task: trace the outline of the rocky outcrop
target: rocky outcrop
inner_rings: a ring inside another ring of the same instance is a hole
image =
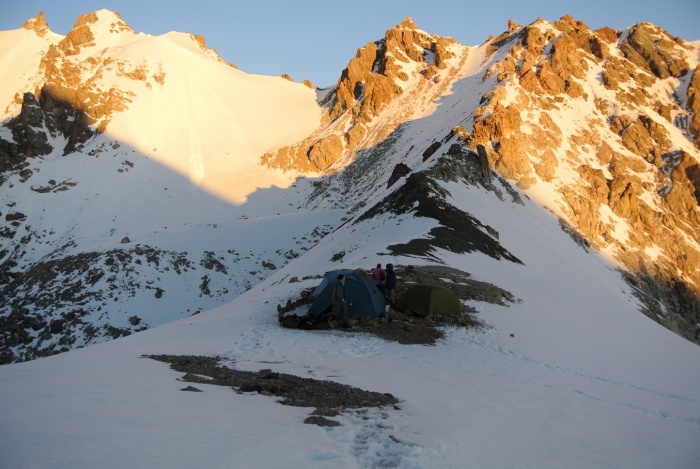
[[[53,149],[49,144],[47,134],[43,131],[44,123],[44,113],[35,97],[30,93],[25,93],[21,110],[20,115],[16,118],[10,121],[7,126],[12,130],[13,138],[19,147],[19,151],[24,155],[28,157],[41,156],[49,154]]]
[[[695,71],[694,71],[687,91],[688,103],[688,110],[691,114],[689,129],[694,136],[695,142],[700,148],[700,67],[696,67]]]
[[[88,125],[88,120],[83,112],[73,108],[67,103],[55,97],[49,92],[44,92],[40,99],[36,99],[32,93],[25,93],[20,114],[5,125],[11,129],[17,152],[25,157],[33,157],[47,155],[53,151],[51,144],[57,137],[62,137],[66,142],[63,148],[63,154],[65,155],[79,149],[94,133]]]
[[[343,140],[340,136],[333,134],[320,140],[309,149],[308,157],[310,162],[317,168],[322,170],[327,168],[339,158],[344,149]]]
[[[553,151],[562,144],[561,130],[546,111],[558,108],[557,103],[566,98],[584,100],[589,98],[583,84],[591,62],[597,61],[608,53],[607,42],[616,37],[607,30],[593,32],[583,23],[566,16],[552,26],[540,19],[530,25],[512,32],[512,38],[517,39],[504,60],[494,65],[483,78],[487,79],[495,72],[499,85],[482,99],[482,105],[474,114],[474,127],[471,143],[492,146],[495,151],[490,157],[492,166],[505,177],[515,180],[520,188],[527,189],[536,181],[535,175],[547,181],[553,180],[558,163]],[[515,99],[506,96],[504,85],[514,79],[520,86]],[[536,122],[529,121],[527,127],[522,115],[532,108],[543,110]],[[506,44],[508,38],[501,38],[498,44]],[[549,96],[557,96],[556,100],[551,100]]]
[[[406,164],[400,163],[395,166],[389,179],[387,182],[387,187],[391,187],[394,184],[400,179],[410,174],[411,170]]]
[[[87,67],[65,60],[58,47],[51,46],[47,54],[42,61],[41,66],[45,74],[45,82],[42,88],[38,89],[35,94],[40,97],[45,93],[49,94],[52,100],[57,100],[83,113],[89,124],[97,124],[98,131],[102,132],[106,129],[112,113],[125,110],[130,99],[127,93],[113,87],[104,92],[96,82],[100,75],[94,75],[86,81],[81,80],[86,69],[100,68],[96,64],[88,62]]]
[[[95,46],[95,37],[90,26],[97,23],[100,19],[97,12],[93,12],[87,15],[80,15],[73,27],[59,44],[58,47],[65,55],[69,56],[78,54],[82,47],[86,47]],[[118,13],[106,12],[104,13],[113,16],[114,21],[110,25],[110,32],[122,32],[133,33],[131,27],[122,20]]]
[[[672,77],[678,78],[688,72],[689,67],[687,61],[676,51],[676,47],[682,44],[682,40],[675,39],[657,27],[648,23],[643,23],[631,27],[627,36],[620,45],[620,49],[623,53],[626,59],[638,67],[651,73],[661,79]]]
[[[377,58],[378,48],[376,43],[372,42],[358,50],[355,58],[351,59],[348,65],[343,71],[340,79],[336,87],[336,95],[334,104],[331,113],[331,119],[337,118],[344,112],[352,107],[356,99],[361,97],[362,93],[362,85],[372,71],[374,63]]]
[[[431,258],[434,251],[439,248],[456,253],[479,252],[496,259],[517,263],[522,263],[518,258],[501,245],[492,228],[484,225],[470,214],[457,209],[446,201],[450,194],[436,181],[459,181],[468,185],[480,185],[496,193],[500,199],[510,196],[512,203],[522,203],[517,193],[510,191],[505,195],[491,183],[484,184],[481,164],[478,155],[455,144],[446,155],[438,157],[435,164],[429,170],[410,173],[406,182],[393,193],[365,212],[353,223],[358,224],[364,220],[386,213],[401,214],[412,212],[415,216],[431,218],[437,221],[439,226],[431,229],[429,236],[411,240],[407,243],[386,246],[392,255],[401,255],[421,258]],[[501,179],[503,186],[508,190],[509,184]]]
[[[330,113],[331,119],[335,119],[348,110],[352,109],[354,119],[361,122],[367,122],[377,115],[380,110],[396,96],[403,92],[398,83],[409,78],[403,66],[413,62],[421,64],[426,75],[435,76],[431,66],[437,69],[445,69],[447,60],[453,57],[448,46],[454,43],[454,39],[434,37],[420,30],[408,17],[395,27],[387,31],[383,40],[369,43],[359,50],[343,72],[337,85],[336,98]]]
[[[39,11],[36,17],[28,20],[24,24],[22,28],[34,31],[38,36],[43,37],[50,31],[43,12]]]
[[[262,157],[263,164],[283,169],[301,169],[309,166],[318,171],[325,171],[344,154],[361,149],[363,140],[368,134],[373,123],[387,105],[404,94],[404,86],[416,69],[423,79],[437,84],[440,80],[439,72],[446,69],[455,55],[451,48],[455,39],[434,36],[421,31],[409,17],[402,22],[388,31],[382,40],[369,43],[359,49],[343,71],[331,99],[327,102],[328,110],[327,120],[333,130],[320,136],[313,136],[291,147],[284,147]],[[395,123],[382,131],[387,136],[399,123]],[[307,161],[298,160],[300,155],[306,155]]]
[[[621,101],[626,103],[633,102],[638,102],[644,99],[644,93],[638,89],[650,86],[654,83],[653,76],[646,73],[640,73],[632,62],[614,56],[610,56],[606,61],[602,75],[603,84],[610,90],[617,91],[617,101]],[[625,84],[628,89],[631,85],[633,88],[627,91],[632,98],[637,95],[641,98],[633,99],[627,98],[625,92],[619,88],[621,84]]]

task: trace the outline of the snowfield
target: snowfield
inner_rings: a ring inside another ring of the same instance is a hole
[[[333,266],[316,260],[313,249],[227,305],[118,340],[35,361],[0,367],[0,413],[3,421],[0,444],[4,467],[279,467],[400,467],[404,468],[533,467],[697,468],[700,432],[700,349],[638,313],[636,300],[612,266],[582,249],[558,228],[552,216],[527,201],[525,209],[502,210],[489,221],[507,235],[501,241],[524,265],[495,260],[482,254],[438,253],[446,263],[511,291],[521,302],[505,307],[473,302],[485,327],[477,329],[446,328],[446,338],[434,346],[399,345],[369,335],[335,331],[288,330],[277,326],[276,306],[318,283],[315,279],[290,284],[289,278],[303,272],[322,272]],[[302,423],[312,410],[283,406],[272,398],[211,385],[197,385],[201,393],[180,391],[186,386],[167,365],[141,356],[148,354],[219,356],[236,369],[254,371],[264,369],[337,382],[372,391],[391,393],[402,402],[395,408],[349,411],[338,417],[339,427],[320,427]],[[476,191],[458,198],[484,210],[499,202],[492,194]],[[361,237],[348,226],[334,233],[336,245],[347,245]],[[378,248],[367,241],[360,247],[370,267]],[[394,258],[395,264],[412,264],[416,259]]]

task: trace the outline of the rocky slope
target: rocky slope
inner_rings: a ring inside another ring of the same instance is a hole
[[[594,32],[568,16],[550,25],[540,20],[501,39],[500,46],[510,48],[507,58],[493,66],[499,85],[479,113],[485,115],[474,122],[473,141],[494,145],[491,162],[496,171],[525,189],[547,182],[557,192],[551,208],[562,215],[595,249],[609,253],[627,269],[631,280],[646,296],[647,314],[672,329],[692,339],[699,321],[700,266],[700,180],[698,173],[700,136],[693,124],[697,118],[690,105],[696,88],[698,48],[650,24],[641,24],[619,33],[606,28]]]
[[[599,252],[633,284],[648,316],[696,343],[700,314],[700,74],[698,66],[700,43],[687,43],[648,23],[624,31],[594,30],[568,16],[554,22],[539,19],[526,27],[509,22],[507,31],[474,48],[423,31],[409,18],[387,31],[384,37],[359,49],[332,89],[318,91],[322,122],[300,139],[271,138],[273,148],[256,153],[265,171],[300,177],[292,187],[261,193],[259,198],[274,202],[274,211],[258,211],[257,205],[226,205],[187,184],[204,179],[203,158],[217,162],[244,151],[254,152],[266,147],[232,124],[233,132],[190,108],[161,119],[171,135],[185,135],[185,141],[146,141],[148,131],[125,137],[114,135],[115,122],[127,116],[138,121],[142,102],[155,102],[173,82],[191,84],[198,67],[167,68],[162,62],[130,59],[125,52],[141,39],[118,15],[103,11],[81,17],[66,37],[53,36],[41,14],[24,26],[37,38],[41,58],[7,104],[0,132],[0,236],[0,287],[6,300],[0,310],[0,363],[26,360],[117,337],[208,309],[227,301],[324,239],[344,222],[367,223],[386,213],[401,220],[430,219],[428,234],[402,224],[407,242],[386,244],[387,253],[430,261],[432,251],[479,252],[506,262],[521,262],[498,241],[498,232],[476,218],[452,207],[446,185],[456,183],[496,193],[499,199],[518,205],[526,195],[559,217],[562,228],[591,253]],[[108,223],[101,238],[85,242],[85,223],[98,219],[82,215],[94,197],[116,202],[100,205]],[[189,168],[189,178],[154,168],[154,157],[185,145],[182,167]],[[208,61],[232,69],[197,36],[183,42]],[[194,250],[173,242],[167,226],[175,226],[199,242]],[[217,135],[229,132],[234,149],[204,146]],[[291,232],[288,217],[309,217],[308,227]],[[64,213],[58,224],[49,223],[46,210]],[[151,189],[160,183],[173,194],[165,199]],[[340,262],[351,246],[338,246],[334,258]],[[276,130],[261,104],[262,125]],[[244,232],[258,233],[255,244],[246,243]],[[195,115],[208,131],[199,133]],[[225,186],[233,171],[219,176]],[[211,241],[223,229],[225,241]],[[222,88],[233,75],[215,83]],[[280,90],[276,82],[264,90]]]

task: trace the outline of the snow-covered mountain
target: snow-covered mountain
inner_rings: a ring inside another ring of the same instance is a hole
[[[1,32],[0,43],[10,51],[2,56],[3,83],[18,84],[4,99],[2,199],[3,203],[2,281],[5,301],[2,308],[4,362],[26,359],[93,343],[171,321],[225,303],[310,246],[327,228],[324,220],[297,233],[277,228],[295,208],[291,187],[296,175],[259,166],[260,154],[302,138],[318,126],[321,115],[313,88],[277,77],[250,76],[223,62],[198,39],[186,34],[172,33],[157,37],[134,33],[116,14],[103,10],[81,18],[66,38],[45,32],[45,25],[39,17],[20,30]],[[183,241],[192,236],[201,240],[201,248],[185,252]],[[256,240],[246,234],[266,233]],[[265,194],[278,192],[273,201]]]
[[[123,336],[227,303],[315,245],[329,243],[326,235],[373,206],[378,211],[395,210],[390,199],[411,186],[409,175],[445,156],[473,158],[478,144],[485,146],[490,167],[560,220],[561,227],[620,270],[634,288],[644,313],[690,340],[698,341],[700,279],[698,135],[700,130],[698,43],[688,43],[646,23],[625,31],[593,30],[567,16],[552,24],[541,19],[525,27],[510,23],[507,31],[474,48],[422,31],[409,19],[387,31],[384,38],[360,48],[332,89],[320,90],[282,78],[249,75],[222,61],[202,38],[176,32],[157,37],[134,32],[117,14],[104,10],[80,17],[66,37],[51,33],[41,13],[18,30],[0,32],[3,124],[0,130],[2,173],[2,237],[0,281],[3,289],[1,357],[4,363],[35,358]],[[426,249],[399,250],[391,240],[379,251],[425,258],[438,246],[457,252],[492,248],[443,245],[433,231],[402,228],[406,243],[436,238]],[[435,228],[460,231],[447,202],[433,211],[401,209]],[[337,246],[350,259],[353,246]],[[491,234],[489,243],[510,251]],[[476,220],[481,232],[489,224]]]
[[[15,467],[696,467],[700,432],[700,353],[698,342],[698,215],[699,43],[688,43],[646,23],[624,31],[592,30],[571,18],[517,25],[475,47],[422,31],[409,18],[359,50],[333,88],[321,90],[280,77],[252,76],[222,61],[201,38],[175,32],[156,37],[134,31],[116,14],[103,10],[81,17],[65,38],[51,32],[41,14],[18,30],[0,32],[0,199],[0,283],[3,301],[0,307],[0,466]],[[462,276],[444,275],[463,292],[463,304],[483,327],[442,327],[444,336],[435,346],[405,345],[354,332],[290,330],[278,327],[278,305],[292,304],[290,312],[305,313],[294,301],[319,283],[318,275],[335,268],[370,269],[375,263],[456,268]],[[292,374],[394,395],[400,402],[395,408],[346,409],[334,417],[337,428],[303,424],[312,409],[282,406],[263,393],[249,395],[211,384],[196,384],[201,393],[180,391],[186,378],[143,356],[157,354],[217,356],[236,370]],[[492,285],[501,296],[486,296],[476,285]]]

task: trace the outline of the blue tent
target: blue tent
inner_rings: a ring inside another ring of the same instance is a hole
[[[313,292],[314,302],[309,309],[308,314],[312,316],[318,316],[330,312],[332,305],[332,297],[337,277],[341,274],[345,275],[345,282],[346,302],[348,309],[348,319],[377,318],[384,313],[386,304],[385,298],[367,275],[353,270],[334,270],[326,273],[324,279]]]

